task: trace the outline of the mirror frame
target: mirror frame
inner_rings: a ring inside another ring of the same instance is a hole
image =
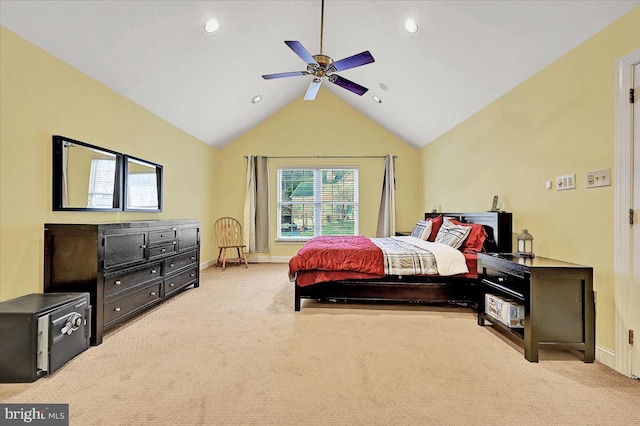
[[[123,160],[124,177],[123,186],[123,194],[124,192],[123,203],[124,211],[131,212],[162,212],[163,190],[163,166],[159,164],[125,154]],[[128,206],[129,180],[129,160],[132,160],[141,163],[150,167],[155,168],[157,193],[157,208],[143,209],[145,208],[133,208]]]
[[[111,211],[122,211],[123,191],[122,193],[123,171],[123,154],[100,147],[55,134],[53,137],[53,155],[52,180],[53,184],[52,197],[52,207],[53,211],[98,211],[102,212]],[[67,142],[87,148],[116,156],[116,173],[114,185],[114,198],[111,208],[73,207],[65,207],[63,204],[63,195],[64,191],[63,178],[63,164],[64,158],[63,151],[65,142]]]

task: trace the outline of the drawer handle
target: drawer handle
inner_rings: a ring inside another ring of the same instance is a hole
[[[178,243],[175,241],[174,240],[173,245],[176,245]]]
[[[191,256],[190,259],[191,260],[195,260],[195,256]]]
[[[150,294],[151,296],[155,296],[156,294],[155,290],[154,292],[151,292]]]
[[[121,282],[122,281],[119,280],[115,281],[115,285],[119,286],[120,284],[121,286]]]
[[[170,267],[174,268],[172,267],[174,267],[176,266],[172,263],[171,262]]]
[[[191,273],[190,275],[191,277],[195,277],[195,273]]]
[[[170,283],[170,287],[174,287],[176,285],[174,283]]]
[[[151,274],[155,274],[157,272],[154,268],[152,271],[151,269]]]
[[[164,238],[166,235],[165,234],[161,234],[160,237],[160,238]]]
[[[121,310],[121,308],[119,307],[115,307],[114,310],[116,312],[120,312]]]
[[[500,282],[504,282],[505,280],[505,278],[503,277],[498,277],[498,281]]]
[[[141,245],[140,248],[144,248],[142,249],[146,248],[146,245]]]
[[[170,229],[173,231],[176,231],[178,229],[174,227]]]

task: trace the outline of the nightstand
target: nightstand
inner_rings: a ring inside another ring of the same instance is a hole
[[[501,254],[502,255],[479,253],[478,258],[478,273],[480,280],[480,287],[478,305],[478,325],[483,326],[487,320],[497,329],[512,336],[524,344],[525,358],[531,362],[538,362],[538,348],[551,349],[574,349],[584,353],[584,362],[593,362],[595,357],[595,306],[593,288],[593,271],[591,267],[540,257],[531,259]],[[500,299],[524,306],[524,328],[510,327],[488,312],[485,305],[485,294],[496,296]]]

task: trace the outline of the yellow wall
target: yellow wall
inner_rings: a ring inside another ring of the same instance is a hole
[[[351,107],[327,90],[321,89],[315,102],[303,101],[302,96],[221,150],[218,180],[224,189],[219,199],[218,209],[221,216],[232,216],[242,220],[246,166],[245,155],[289,156],[372,156],[396,155],[397,213],[398,229],[411,229],[423,213],[416,195],[420,192],[420,175],[417,151]],[[384,159],[283,159],[269,158],[271,197],[270,257],[293,256],[302,244],[275,243],[277,209],[276,205],[277,169],[281,166],[355,166],[359,169],[359,234],[373,237],[376,233],[384,166]]]
[[[212,226],[209,219],[215,216],[213,200],[218,199],[218,189],[214,177],[218,151],[180,130],[2,27],[0,34],[0,180],[0,301],[34,292],[41,292],[43,287],[43,224],[49,222],[111,222],[135,220],[176,219],[199,219],[202,223],[202,263],[213,259]],[[52,137],[58,134],[164,165],[164,206],[162,213],[74,212],[52,212]]]
[[[613,294],[614,186],[585,189],[585,172],[610,168],[614,173],[616,60],[640,47],[640,8],[636,8],[615,23],[490,105],[421,150],[421,165],[424,175],[423,195],[424,209],[437,205],[444,211],[482,211],[490,208],[493,195],[500,195],[502,209],[514,213],[514,234],[526,227],[534,237],[534,251],[539,255],[592,266],[594,270],[594,285],[597,292],[597,317],[596,338],[598,344],[610,349],[614,349],[615,313]],[[577,190],[556,191],[555,179],[558,175],[576,173]],[[546,180],[553,180],[553,189],[545,189]]]

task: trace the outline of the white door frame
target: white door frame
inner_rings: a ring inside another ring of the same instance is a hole
[[[631,292],[633,280],[632,247],[632,234],[629,224],[629,209],[633,208],[633,123],[632,108],[629,102],[629,90],[632,86],[633,78],[633,67],[640,62],[640,48],[621,58],[617,62],[616,103],[615,190],[614,243],[614,300],[616,316],[615,321],[615,370],[627,376],[631,376],[631,361],[632,347],[628,343],[628,330],[630,329],[632,301],[630,297],[639,297]]]

